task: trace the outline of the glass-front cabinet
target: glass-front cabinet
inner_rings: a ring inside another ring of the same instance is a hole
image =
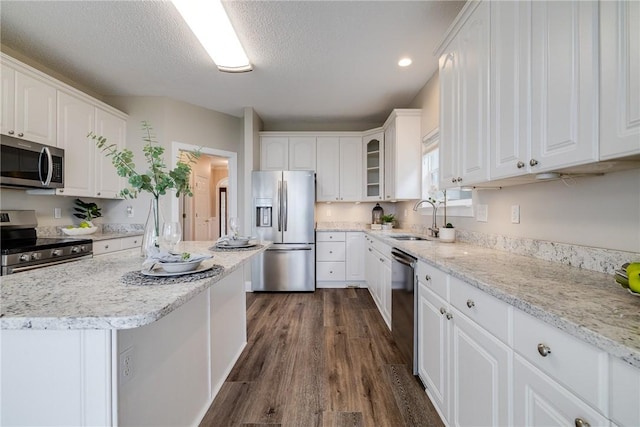
[[[364,191],[365,200],[373,200],[378,201],[383,200],[384,188],[384,134],[382,129],[378,129],[367,133],[363,136],[364,154],[364,181],[365,186]]]

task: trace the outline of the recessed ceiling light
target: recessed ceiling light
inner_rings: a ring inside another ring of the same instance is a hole
[[[401,67],[406,67],[412,64],[412,60],[409,58],[403,58],[399,60],[398,65]]]
[[[231,72],[242,72],[251,71],[252,67],[246,54],[236,34],[225,10],[220,0],[171,0],[174,5],[212,59],[220,71]]]

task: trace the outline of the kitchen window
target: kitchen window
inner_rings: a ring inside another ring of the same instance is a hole
[[[437,128],[423,138],[422,147],[422,199],[428,199],[443,200],[444,192],[439,190],[439,129]],[[446,192],[447,204],[447,215],[452,216],[473,216],[472,203],[472,191],[464,189],[448,189]],[[431,214],[431,207],[423,205],[420,210],[425,214]],[[444,210],[439,208],[438,213],[442,216]]]

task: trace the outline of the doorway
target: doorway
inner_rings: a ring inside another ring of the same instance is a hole
[[[193,166],[190,181],[193,197],[187,197],[173,198],[171,214],[172,220],[178,220],[182,223],[183,233],[183,240],[201,240],[205,241],[216,240],[225,232],[221,226],[222,222],[226,226],[229,216],[237,216],[237,154],[232,152],[204,147],[200,147],[174,142],[172,146],[172,151],[176,159],[184,151],[191,152],[199,149],[202,155]],[[224,186],[224,207],[220,196],[220,190]],[[224,221],[221,221],[220,215],[224,215]]]

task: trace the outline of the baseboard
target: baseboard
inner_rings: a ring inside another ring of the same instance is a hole
[[[366,282],[362,282],[346,281],[343,282],[339,281],[325,281],[323,282],[316,282],[316,288],[367,288]]]

